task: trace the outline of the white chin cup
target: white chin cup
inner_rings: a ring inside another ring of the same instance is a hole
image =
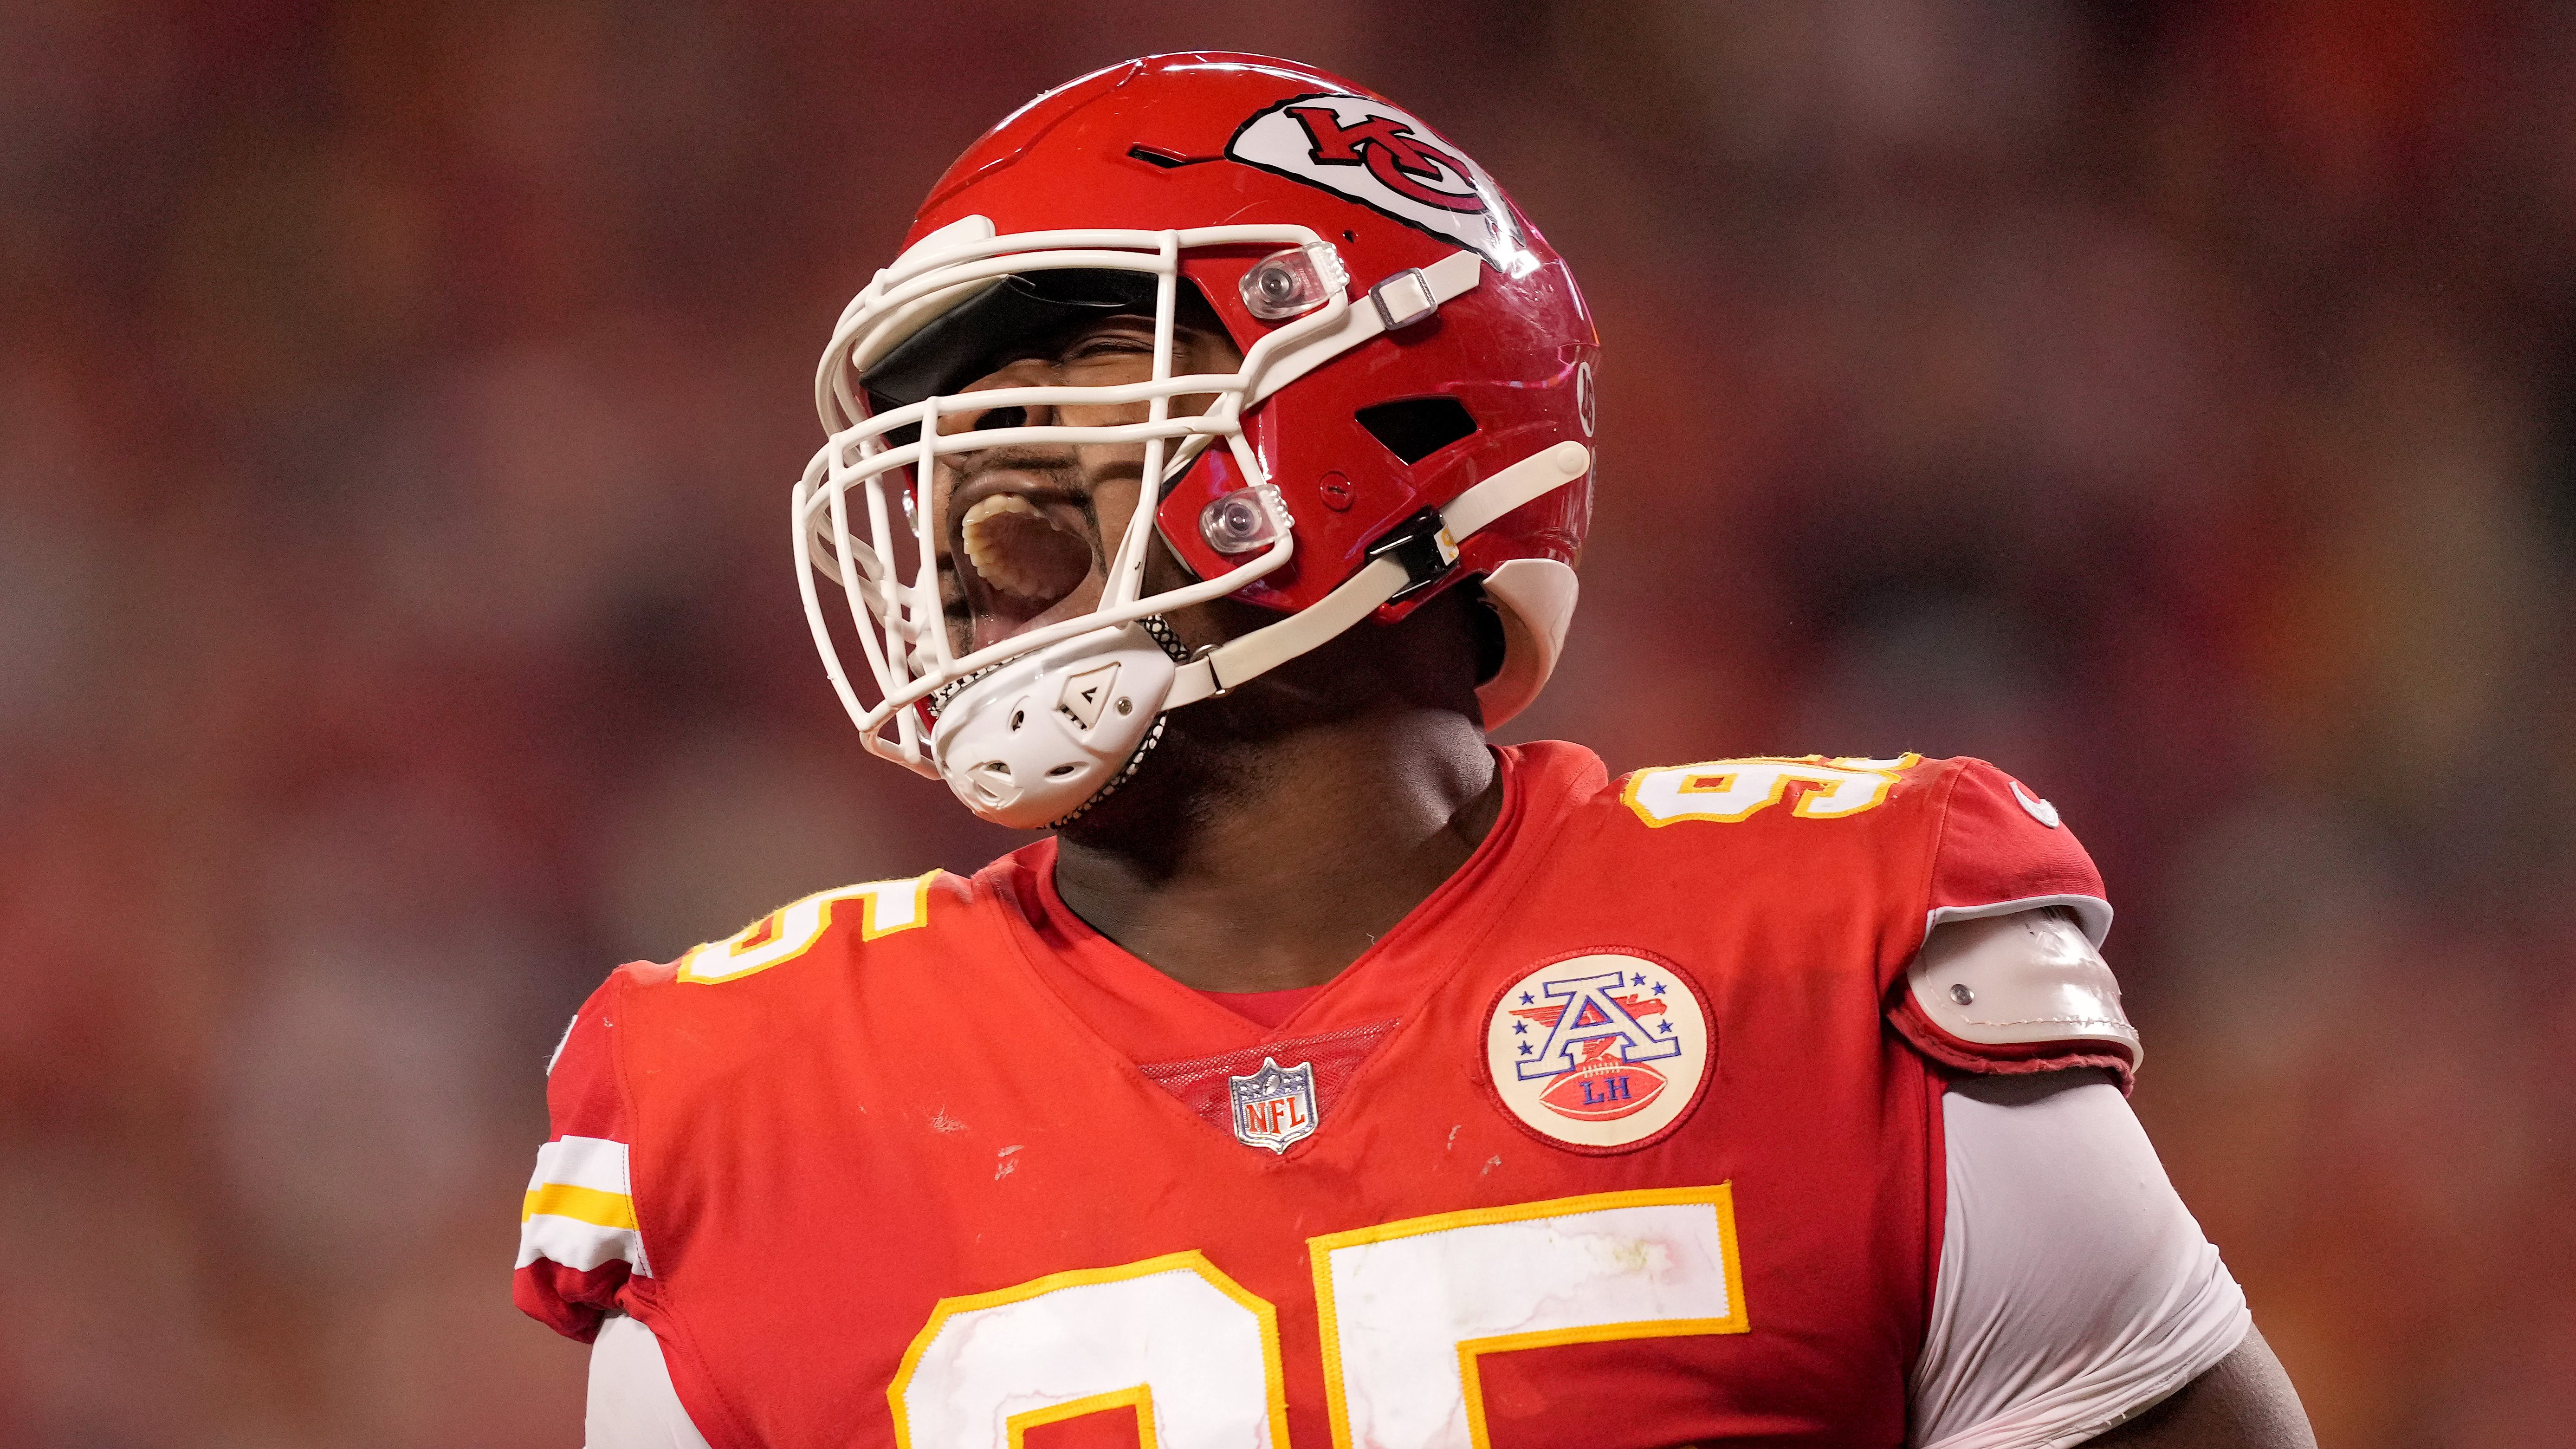
[[[1084,635],[1005,663],[956,692],[941,709],[929,741],[934,765],[959,799],[979,817],[1012,828],[1037,829],[1069,816],[1117,781],[1152,729],[1175,678],[1175,664],[1140,622]]]

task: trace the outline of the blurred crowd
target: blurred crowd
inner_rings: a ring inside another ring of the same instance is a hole
[[[540,1446],[575,1442],[585,1352],[512,1313],[506,1280],[554,1035],[610,965],[675,953],[823,885],[977,864],[1008,845],[925,783],[861,756],[811,654],[788,566],[787,489],[814,445],[810,370],[840,305],[893,251],[915,200],[973,135],[1043,87],[1146,50],[1235,47],[1298,55],[1388,92],[1485,163],[1576,267],[1604,334],[1600,502],[1570,654],[1550,695],[1507,735],[1583,739],[1619,769],[1759,752],[1979,754],[2051,795],[2102,863],[2121,917],[2109,946],[2150,1049],[2136,1105],[2334,1446],[2530,1446],[2576,1434],[2576,1091],[2559,1060],[2576,1041],[2576,27],[2541,3],[2405,0],[2142,6],[2010,0],[1156,3],[20,0],[0,10],[0,1331],[0,1446]]]

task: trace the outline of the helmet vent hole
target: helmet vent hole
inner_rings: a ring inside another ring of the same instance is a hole
[[[1009,726],[1012,731],[1017,731],[1025,725],[1025,710],[1014,710]]]
[[[1476,432],[1478,425],[1465,406],[1454,397],[1441,395],[1397,400],[1359,409],[1355,415],[1361,426],[1406,464],[1416,463],[1435,452]]]
[[[1046,772],[1049,779],[1061,779],[1078,771],[1079,765],[1069,763],[1054,767]]]

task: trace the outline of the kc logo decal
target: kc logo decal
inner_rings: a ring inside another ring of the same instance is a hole
[[[1474,191],[1465,161],[1415,133],[1406,121],[1375,114],[1346,127],[1329,106],[1292,104],[1285,111],[1304,128],[1311,143],[1307,159],[1319,165],[1361,165],[1382,184],[1402,196],[1449,211],[1480,213],[1487,209],[1486,199]]]
[[[1227,157],[1341,195],[1406,224],[1480,252],[1489,263],[1507,271],[1522,252],[1509,216],[1488,176],[1412,116],[1384,102],[1361,96],[1318,94],[1283,101],[1249,118],[1228,141]]]
[[[1490,1085],[1499,1103],[1522,1126],[1554,1145],[1594,1153],[1633,1149],[1660,1138],[1692,1110],[1705,1087],[1713,1047],[1707,1012],[1694,984],[1678,968],[1655,958],[1624,952],[1588,952],[1547,962],[1504,987],[1489,1012],[1486,1052]]]

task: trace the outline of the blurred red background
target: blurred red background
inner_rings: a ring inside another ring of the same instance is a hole
[[[1005,846],[929,785],[862,757],[812,658],[787,565],[786,491],[816,442],[810,369],[839,306],[891,253],[915,199],[974,134],[1040,89],[1136,52],[1218,46],[1301,56],[1391,93],[1485,163],[1573,262],[1604,334],[1602,493],[1571,658],[1511,736],[1583,739],[1621,768],[1760,752],[1980,754],[2050,794],[2101,860],[2122,916],[2109,945],[2152,1053],[2135,1102],[2334,1446],[2523,1446],[2576,1439],[2576,1090],[2559,1062],[2576,1036],[2576,655],[2569,650],[2576,514],[2576,27],[2545,5],[2394,0],[2185,6],[1862,0],[1794,6],[1437,0],[1400,4],[91,3],[19,0],[0,13],[0,1344],[0,1445],[551,1446],[576,1442],[584,1351],[512,1313],[506,1282],[548,1050],[573,1004],[620,958],[664,958],[822,885],[978,863]]]

